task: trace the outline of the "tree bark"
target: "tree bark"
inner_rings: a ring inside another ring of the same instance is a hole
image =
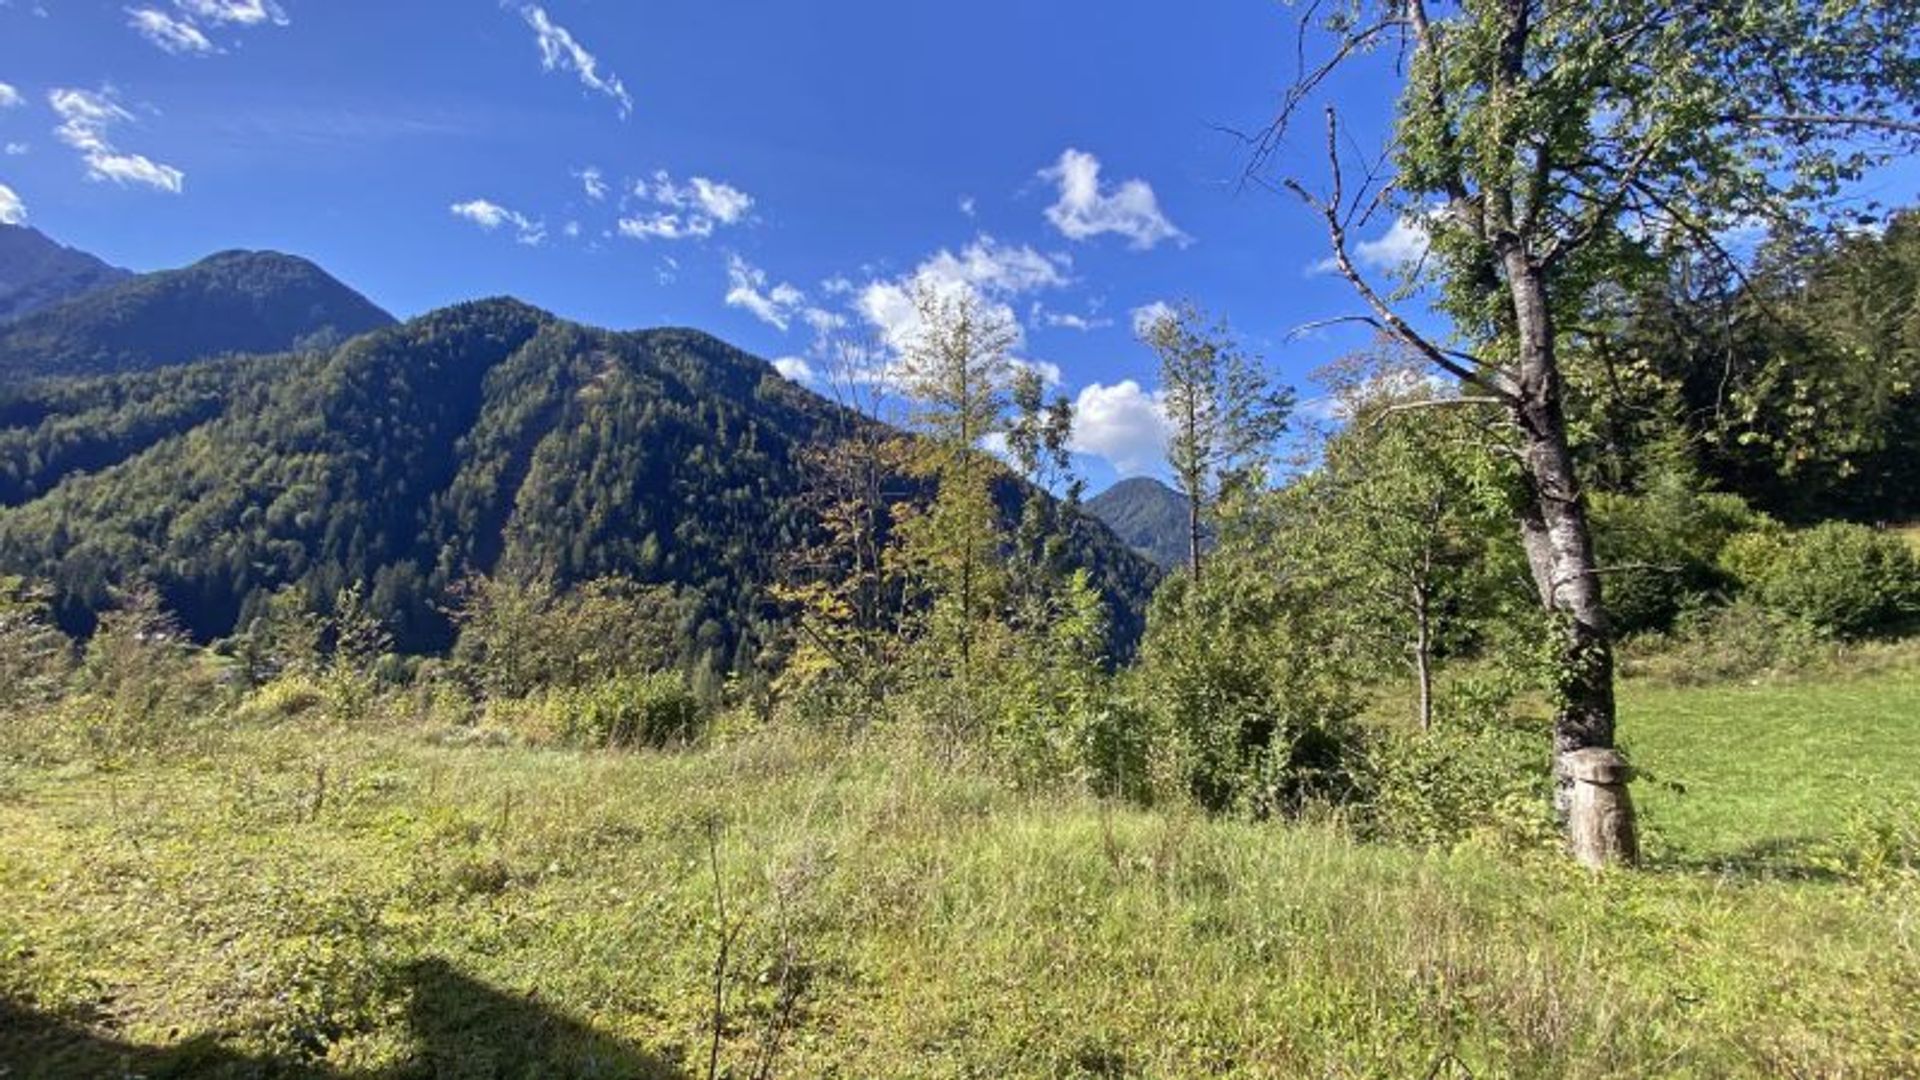
[[[1418,699],[1418,722],[1422,732],[1431,731],[1433,712],[1432,694],[1433,684],[1431,664],[1431,624],[1429,600],[1424,585],[1416,585],[1413,590],[1413,602],[1416,627],[1413,649]]]
[[[1197,484],[1188,497],[1189,569],[1194,580],[1197,584],[1201,574],[1201,511]]]
[[[1638,849],[1631,803],[1623,798],[1600,820],[1576,820],[1569,756],[1588,750],[1612,750],[1616,739],[1611,630],[1586,511],[1567,436],[1555,346],[1555,332],[1542,271],[1521,251],[1503,254],[1519,345],[1516,417],[1524,438],[1525,471],[1531,503],[1522,514],[1522,538],[1543,607],[1561,622],[1553,734],[1556,809],[1569,835],[1597,837],[1592,848],[1630,862]]]

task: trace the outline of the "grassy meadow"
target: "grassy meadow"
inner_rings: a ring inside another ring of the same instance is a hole
[[[1920,806],[1920,663],[1911,653],[1865,670],[1758,686],[1624,686],[1623,729],[1651,778],[1641,786],[1651,868],[1590,877],[1548,853],[1408,850],[1354,842],[1335,820],[1280,826],[1107,804],[1084,795],[1019,792],[912,739],[749,732],[688,753],[582,753],[505,747],[403,725],[333,727],[319,720],[238,727],[191,753],[112,766],[11,766],[0,772],[0,1077],[601,1077],[761,1076],[1884,1077],[1920,1074],[1920,882],[1874,854],[1914,839],[1896,808]]]

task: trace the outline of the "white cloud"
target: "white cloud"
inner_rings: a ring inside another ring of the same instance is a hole
[[[129,25],[154,45],[164,51],[175,54],[205,55],[218,51],[210,39],[189,19],[177,18],[155,8],[128,8]]]
[[[30,153],[30,147],[28,144],[19,142],[7,142],[4,147],[4,153],[8,156],[22,156]]]
[[[1066,285],[1068,281],[1058,259],[1049,257],[1026,245],[1004,245],[984,233],[956,254],[945,248],[924,259],[912,273],[892,280],[876,280],[857,290],[855,308],[879,333],[885,345],[899,352],[921,332],[921,320],[912,298],[916,289],[930,289],[942,295],[973,294],[986,307],[988,317],[1003,320],[1018,331],[1019,322],[1007,300],[1025,293]],[[829,292],[838,292],[845,279],[837,279],[826,286]]]
[[[753,205],[752,197],[734,187],[702,177],[696,176],[691,178],[690,183],[695,201],[705,213],[724,225],[733,225],[740,221]]]
[[[802,383],[812,382],[816,377],[815,371],[808,361],[800,357],[788,356],[771,361],[774,368],[784,377],[791,381]]]
[[[1136,338],[1146,338],[1153,327],[1164,321],[1177,317],[1177,311],[1173,306],[1165,301],[1157,300],[1133,309],[1131,313],[1131,325]]]
[[[893,279],[871,281],[858,291],[852,306],[875,331],[886,352],[896,359],[923,333],[923,323],[913,297],[922,289],[943,297],[972,296],[980,305],[983,318],[1003,323],[1014,331],[1013,349],[1024,345],[1024,330],[1010,302],[1023,294],[1068,285],[1062,257],[1049,257],[1026,245],[1006,246],[983,234],[958,253],[943,249],[922,261],[912,273]],[[1060,368],[1049,363],[1015,359],[1015,363],[1032,368],[1053,385],[1061,381]],[[891,381],[891,359],[877,364],[869,377],[872,382]]]
[[[762,321],[784,332],[805,303],[805,295],[798,289],[785,281],[768,288],[766,274],[735,255],[729,257],[728,272],[730,288],[724,299],[727,306],[743,308]]]
[[[1113,320],[1096,316],[1050,310],[1036,300],[1029,311],[1029,320],[1051,328],[1066,329],[1085,332],[1112,326]]]
[[[695,211],[724,225],[737,224],[754,205],[754,199],[746,193],[726,183],[699,176],[691,177],[686,184],[678,184],[666,170],[657,170],[651,180],[639,180],[634,187],[634,195],[663,206],[685,211]]]
[[[55,129],[56,138],[80,153],[90,180],[110,180],[119,184],[136,183],[177,194],[183,189],[184,173],[177,168],[157,163],[142,155],[119,151],[107,138],[108,131],[114,125],[134,118],[112,98],[110,91],[93,92],[68,88],[56,88],[49,93],[49,103],[63,122]]]
[[[975,198],[971,196],[962,196],[957,203],[962,214],[969,218],[973,218],[977,216],[977,204]]]
[[[1121,475],[1137,475],[1155,471],[1164,459],[1168,431],[1161,396],[1144,390],[1135,380],[1127,379],[1111,386],[1095,383],[1084,387],[1076,397],[1072,450],[1105,458]]]
[[[1373,239],[1361,241],[1353,246],[1351,254],[1354,262],[1362,268],[1385,272],[1402,271],[1424,259],[1429,249],[1430,238],[1418,217],[1402,214],[1385,233]],[[1329,256],[1310,266],[1307,273],[1313,275],[1338,272],[1338,262]]]
[[[620,233],[632,238],[673,240],[710,237],[718,227],[737,225],[745,220],[755,201],[749,194],[726,183],[699,176],[692,177],[684,184],[676,182],[670,174],[663,170],[654,173],[652,178],[634,182],[632,196],[658,208],[637,212],[621,219],[618,224]]]
[[[595,201],[603,201],[608,193],[608,189],[601,171],[598,167],[590,166],[573,175],[580,180],[584,191],[588,198]]]
[[[1364,265],[1383,270],[1397,269],[1424,258],[1429,248],[1429,235],[1416,219],[1402,215],[1394,223],[1387,233],[1375,239],[1361,242],[1354,249],[1355,257]]]
[[[471,221],[487,231],[494,231],[505,225],[512,225],[516,234],[516,241],[527,246],[539,246],[546,238],[545,225],[517,212],[483,198],[477,198],[466,202],[453,204],[448,208],[454,216]]]
[[[25,225],[27,218],[26,208],[24,203],[13,189],[4,184],[0,184],[0,224],[9,225]]]
[[[16,88],[10,84],[0,82],[0,108],[9,108],[24,105],[24,98]]]
[[[1049,257],[1026,245],[1015,247],[1001,244],[991,237],[983,234],[956,255],[944,249],[921,264],[917,274],[944,283],[965,283],[990,294],[1011,295],[1065,285],[1068,281],[1061,268],[1064,257]]]
[[[175,7],[193,17],[214,23],[229,23],[253,27],[267,22],[283,26],[288,24],[289,20],[279,5],[271,0],[174,0]]]
[[[696,216],[687,218],[672,212],[656,212],[622,218],[617,223],[618,232],[629,238],[675,240],[690,238],[704,238],[712,235],[714,227],[711,219]]]
[[[1084,240],[1110,232],[1127,237],[1134,249],[1150,249],[1167,240],[1184,245],[1192,240],[1169,221],[1159,207],[1152,187],[1143,180],[1129,179],[1103,192],[1100,183],[1101,162],[1092,154],[1070,148],[1064,151],[1056,164],[1040,172],[1040,176],[1057,184],[1058,200],[1046,210],[1047,219],[1068,239]]]
[[[563,68],[573,71],[585,87],[609,97],[616,103],[622,120],[632,112],[632,100],[620,78],[610,72],[604,76],[600,74],[598,60],[577,41],[568,30],[551,21],[543,7],[535,4],[525,4],[519,10],[523,18],[535,32],[544,70],[551,71]]]

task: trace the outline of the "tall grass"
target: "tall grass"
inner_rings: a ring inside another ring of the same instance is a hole
[[[1657,774],[1667,758],[1689,762],[1689,795],[1649,796],[1649,816],[1678,857],[1645,873],[1587,876],[1550,859],[1360,845],[1335,820],[1284,826],[1129,808],[1075,793],[1020,793],[957,756],[885,730],[857,739],[757,730],[690,753],[595,753],[442,745],[403,725],[380,730],[308,717],[242,728],[203,753],[122,763],[16,769],[0,808],[0,1000],[0,1056],[18,1077],[153,1073],[250,1076],[267,1067],[314,1076],[704,1075],[715,1029],[722,1074],[737,1076],[1896,1076],[1920,1070],[1912,1003],[1920,1000],[1920,887],[1900,873],[1862,885],[1839,875],[1755,873],[1710,855],[1738,848],[1769,814],[1835,794],[1818,770],[1801,787],[1759,784],[1732,763],[1789,746],[1678,733],[1820,723],[1849,731],[1914,693],[1913,675],[1879,673],[1849,685],[1862,706],[1834,712],[1817,693],[1747,697],[1679,690],[1628,700],[1628,727]],[[1876,737],[1835,751],[1912,776],[1920,745]],[[1813,813],[1792,830],[1839,836],[1840,822]]]

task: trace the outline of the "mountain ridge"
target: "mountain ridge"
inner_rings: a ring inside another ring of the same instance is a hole
[[[131,271],[112,265],[80,249],[63,245],[31,226],[0,224],[0,325],[135,276]]]
[[[231,250],[216,253],[185,267],[126,277],[0,325],[0,376],[14,379],[117,374],[152,369],[220,355],[273,353],[332,346],[355,335],[395,324],[392,316],[309,260],[280,252]]]

